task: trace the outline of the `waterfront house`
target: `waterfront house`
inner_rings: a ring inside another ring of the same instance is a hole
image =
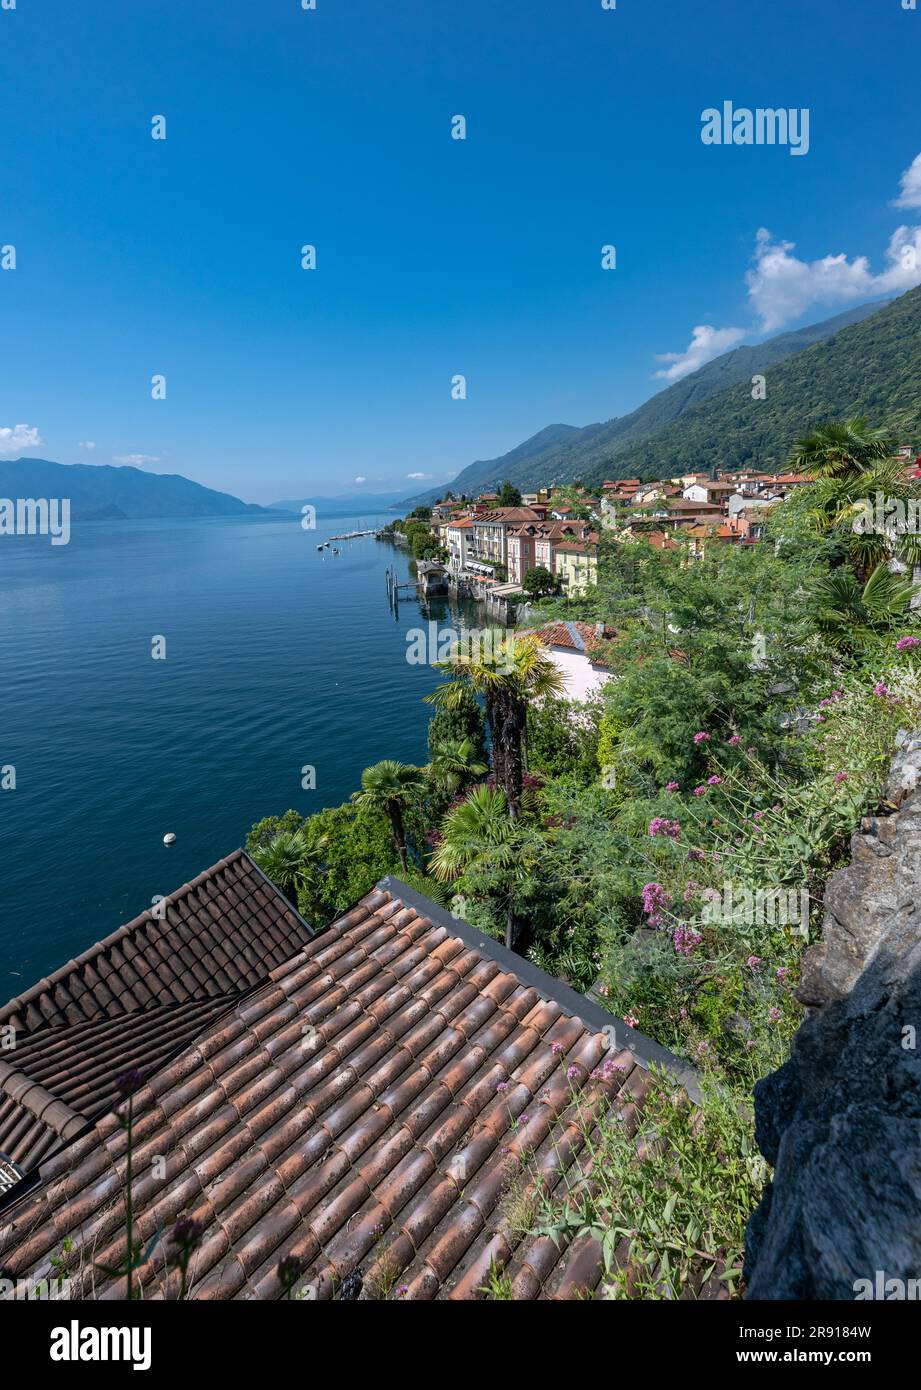
[[[473,537],[473,521],[469,518],[452,518],[448,523],[445,529],[445,541],[449,554],[449,567],[453,573],[460,573],[468,568],[468,561],[471,557],[469,553]]]
[[[181,1281],[169,1235],[180,1218],[199,1223],[189,1263],[187,1297],[205,1300],[479,1299],[490,1280],[503,1279],[513,1300],[601,1298],[606,1274],[601,1241],[592,1231],[548,1236],[534,1223],[509,1220],[506,1203],[511,1180],[524,1199],[583,1182],[594,1151],[585,1131],[608,1119],[640,1142],[651,1067],[664,1068],[674,1086],[699,1099],[696,1077],[687,1064],[574,990],[393,878],[386,878],[321,933],[308,926],[240,850],[20,995],[0,1011],[18,1042],[0,1065],[0,1161],[13,1160],[13,1183],[0,1199],[0,1267],[21,1291],[44,1278],[66,1277],[72,1298],[125,1298],[125,1222],[127,1093],[131,1100],[134,1232],[145,1253],[132,1278],[143,1300],[177,1299]],[[293,1261],[290,1294],[279,1273],[282,1260]]]
[[[554,555],[555,573],[566,596],[577,597],[584,595],[588,588],[598,583],[597,545],[598,537],[596,532],[587,532],[582,539],[565,539],[556,544]]]
[[[516,507],[495,509],[478,514],[473,519],[473,541],[472,552],[476,560],[491,566],[508,565],[508,539],[525,524],[543,521],[546,515],[546,507],[539,506],[535,508]]]

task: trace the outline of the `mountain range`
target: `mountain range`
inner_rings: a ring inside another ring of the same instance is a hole
[[[131,466],[64,464],[38,458],[21,458],[0,463],[0,497],[70,498],[72,521],[224,516],[265,512],[265,508],[244,502],[229,494],[210,489],[177,474],[152,474]]]
[[[777,455],[777,439],[771,437],[767,414],[751,416],[751,440],[742,425],[730,443],[720,432],[711,435],[709,449],[702,446],[711,420],[721,426],[727,410],[748,400],[754,413],[768,402],[751,400],[751,377],[770,373],[767,398],[776,404],[780,389],[775,374],[782,362],[787,370],[781,388],[789,391],[800,370],[815,371],[825,349],[842,342],[845,356],[849,355],[848,335],[882,318],[918,290],[884,306],[878,302],[861,305],[818,323],[784,333],[755,346],[740,345],[661,391],[627,415],[580,428],[563,424],[550,425],[501,457],[469,464],[448,484],[454,495],[474,495],[508,480],[524,491],[580,479],[593,486],[607,478],[654,475],[667,477],[679,465],[684,472],[716,462],[725,467],[744,466],[767,450]],[[813,402],[825,415],[854,412],[844,391],[829,391],[827,403]],[[407,498],[403,506],[431,503],[444,492],[446,486]],[[691,420],[698,440],[693,456],[687,454],[685,430]],[[857,360],[845,380],[852,382],[860,367]],[[865,363],[867,377],[873,374],[871,363]],[[700,462],[700,452],[707,453],[708,464]],[[877,402],[870,413],[880,414]]]

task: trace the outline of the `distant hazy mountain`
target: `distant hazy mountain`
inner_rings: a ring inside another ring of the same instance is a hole
[[[551,459],[570,438],[585,433],[577,427],[564,424],[555,424],[547,427],[499,458],[475,462],[467,466],[453,479],[437,488],[415,495],[405,500],[413,505],[424,505],[440,499],[448,489],[458,496],[462,494],[472,495],[480,491],[494,489],[498,483],[510,477],[515,482],[520,475],[528,479],[546,471],[545,461]]]
[[[829,419],[866,415],[872,425],[889,428],[903,445],[921,442],[921,288],[916,288],[880,307],[864,321],[841,324],[841,329],[771,367],[765,400],[752,399],[748,369],[739,380],[691,408],[648,439],[636,442],[613,460],[586,471],[585,482],[596,485],[606,477],[668,477],[678,472],[709,471],[714,467],[782,469],[797,438]]]
[[[180,475],[152,474],[131,466],[92,465],[82,464],[66,465],[42,459],[24,458],[0,463],[0,496],[10,498],[70,498],[72,521],[220,516],[263,512],[265,508],[243,502],[234,496],[207,488]]]
[[[343,516],[358,516],[386,510],[405,496],[405,492],[390,491],[386,493],[372,494],[347,494],[330,497],[319,496],[314,494],[297,499],[287,499],[269,504],[271,510],[290,512],[300,512],[304,505],[314,505],[317,509],[318,515],[324,513]]]
[[[640,466],[632,464],[626,471],[618,467],[620,454],[635,458],[640,446],[649,443],[646,453],[654,452],[656,435],[717,393],[752,377],[882,310],[879,302],[858,306],[825,321],[787,332],[756,346],[743,345],[719,357],[656,394],[630,414],[580,428],[555,424],[497,460],[473,463],[459,473],[449,485],[456,495],[492,488],[507,479],[523,490],[581,479],[595,484],[606,476],[629,476]],[[438,492],[428,492],[410,500],[415,504],[436,499]]]

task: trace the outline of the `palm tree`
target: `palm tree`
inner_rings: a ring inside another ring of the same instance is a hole
[[[445,740],[434,747],[432,760],[427,769],[435,789],[449,797],[454,796],[461,788],[488,771],[487,764],[478,760],[476,746],[473,739],[466,738],[459,740]]]
[[[887,458],[878,461],[867,471],[822,478],[809,488],[808,520],[818,535],[827,535],[836,531],[846,540],[851,562],[863,582],[878,564],[895,556],[904,564],[914,567],[921,563],[921,537],[915,529],[899,530],[887,521],[882,528],[875,521],[878,498],[882,499],[887,507],[894,502],[903,504],[907,516],[908,504],[918,505],[918,486],[906,478],[903,468],[896,459]]]
[[[834,646],[860,647],[874,635],[891,628],[906,611],[913,592],[912,580],[891,572],[885,563],[879,563],[863,585],[849,568],[841,566],[819,581],[816,591],[818,607],[817,624]]]
[[[870,428],[865,418],[856,417],[840,422],[828,422],[796,442],[789,461],[796,468],[820,478],[853,477],[872,471],[878,462],[892,456],[896,444],[886,431]]]
[[[275,836],[265,845],[252,850],[252,859],[262,871],[280,890],[294,907],[298,908],[298,891],[309,877],[327,844],[327,836],[321,836],[311,844],[301,828],[293,832],[283,832]]]
[[[563,677],[538,638],[532,635],[514,635],[498,631],[486,634],[492,640],[482,643],[482,650],[467,651],[460,648],[446,661],[438,665],[449,674],[449,680],[424,698],[442,708],[451,709],[464,701],[468,690],[484,697],[493,766],[497,781],[505,794],[509,814],[514,820],[520,812],[523,771],[523,744],[529,703],[546,696],[563,694]]]
[[[514,826],[505,795],[501,789],[482,785],[475,788],[466,799],[447,813],[441,825],[441,839],[435,850],[431,863],[432,872],[438,881],[447,882],[456,878],[475,862],[482,867],[500,871],[503,877],[508,876],[506,908],[505,945],[512,950],[515,936],[515,922],[513,900],[513,872],[517,864],[517,852],[514,842]]]
[[[425,784],[417,767],[386,759],[366,769],[362,774],[362,789],[352,794],[352,800],[364,807],[386,814],[390,821],[394,845],[404,872],[408,866],[407,850],[403,816],[403,806],[425,793]]]

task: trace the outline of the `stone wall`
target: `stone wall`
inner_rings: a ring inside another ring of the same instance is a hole
[[[756,1138],[762,1152],[775,1171],[773,1182],[749,1222],[745,1246],[749,1299],[856,1299],[858,1295],[900,1297],[909,1280],[921,1280],[921,738],[902,737],[885,793],[886,814],[866,819],[852,838],[851,864],[829,876],[825,897],[823,940],[805,955],[799,998],[808,1009],[786,1065],[755,1086]]]

